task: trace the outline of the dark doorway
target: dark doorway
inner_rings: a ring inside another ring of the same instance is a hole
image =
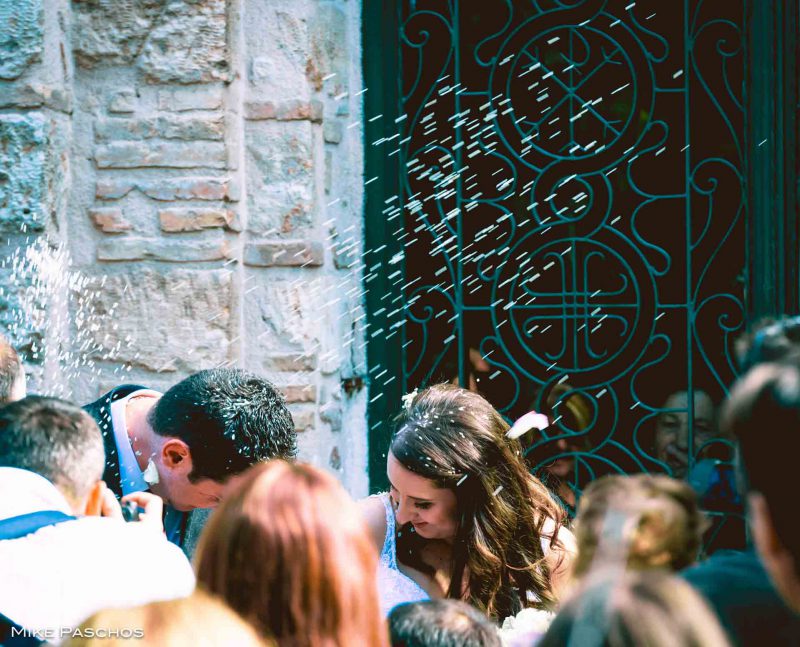
[[[687,477],[702,460],[729,462],[732,449],[715,431],[715,411],[737,371],[732,344],[753,312],[748,281],[754,272],[753,242],[762,239],[747,211],[748,162],[756,145],[747,127],[747,46],[754,10],[743,0],[592,0],[408,1],[365,6],[365,45],[367,141],[366,275],[369,324],[371,482],[376,490],[383,486],[385,449],[402,393],[439,381],[454,381],[481,391],[511,422],[530,410],[547,411],[555,423],[548,430],[524,438],[533,471],[559,480],[567,500],[588,481],[608,472],[655,471]]]

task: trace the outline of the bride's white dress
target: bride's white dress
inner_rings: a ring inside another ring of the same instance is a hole
[[[386,534],[380,557],[378,576],[378,586],[381,608],[384,614],[388,615],[392,608],[399,604],[429,599],[429,595],[414,581],[399,571],[396,556],[396,525],[394,513],[388,494],[377,495],[384,505],[386,518]]]

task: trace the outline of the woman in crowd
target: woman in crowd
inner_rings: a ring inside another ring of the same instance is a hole
[[[408,398],[386,460],[391,492],[365,500],[361,505],[377,546],[383,546],[384,569],[380,579],[383,607],[427,596],[461,599],[472,604],[497,622],[527,607],[549,608],[555,604],[569,574],[574,538],[564,525],[566,516],[545,487],[525,469],[518,440],[507,438],[509,425],[481,395],[450,385],[437,385]]]
[[[254,629],[223,603],[199,591],[187,598],[156,602],[136,607],[108,609],[95,614],[85,621],[74,633],[74,637],[66,643],[65,647],[175,647],[190,645],[194,647],[226,647],[233,645],[240,647],[267,647],[273,643],[261,639]]]
[[[621,569],[643,570],[653,568],[664,568],[674,572],[687,567],[697,559],[707,521],[698,506],[697,495],[687,483],[660,475],[637,474],[628,476],[615,475],[603,477],[589,484],[581,498],[575,523],[575,533],[578,549],[574,572],[576,578],[584,577],[593,567],[617,566]]]
[[[640,647],[728,647],[729,643],[717,620],[703,599],[688,583],[664,571],[650,571],[603,574],[587,579],[586,584],[564,604],[537,647]]]
[[[197,585],[220,597],[267,638],[272,638],[278,646],[306,647],[365,645],[381,647],[387,645],[387,629],[379,609],[376,591],[377,554],[355,504],[333,477],[312,466],[276,460],[252,467],[214,513],[200,540],[196,561]]]

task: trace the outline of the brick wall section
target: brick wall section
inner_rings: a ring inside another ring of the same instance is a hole
[[[62,155],[41,135],[36,154],[54,156],[72,171],[42,171],[49,164],[44,157],[25,175],[6,163],[19,187],[10,205],[0,204],[0,226],[18,231],[21,223],[66,240],[77,268],[89,276],[105,277],[104,290],[87,296],[100,324],[91,328],[90,365],[70,374],[73,397],[82,402],[123,379],[164,389],[188,373],[208,366],[239,365],[266,375],[278,384],[289,402],[300,434],[301,457],[338,472],[354,495],[367,492],[365,393],[345,394],[340,386],[345,378],[365,374],[359,263],[362,187],[359,3],[346,0],[204,0],[134,3],[124,0],[86,2],[11,0],[18,15],[18,58],[0,65],[0,96],[12,98],[13,115],[0,114],[0,139],[27,138],[13,119],[22,120],[40,134],[60,120],[66,125]],[[28,213],[24,203],[33,200],[55,211],[61,226],[51,226],[45,212]]]

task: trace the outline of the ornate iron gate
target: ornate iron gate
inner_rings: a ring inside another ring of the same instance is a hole
[[[435,381],[454,380],[479,388],[510,421],[531,409],[552,411],[556,424],[527,441],[534,470],[569,459],[567,481],[573,489],[607,471],[676,471],[658,435],[687,425],[686,470],[691,470],[713,432],[712,403],[719,403],[735,373],[731,342],[744,323],[748,224],[743,191],[742,0],[583,0],[403,0],[392,20],[364,24],[383,45],[383,83],[368,87],[366,265],[370,380],[369,403],[374,488],[383,483],[383,452],[401,393]],[[396,86],[391,68],[403,70]]]

